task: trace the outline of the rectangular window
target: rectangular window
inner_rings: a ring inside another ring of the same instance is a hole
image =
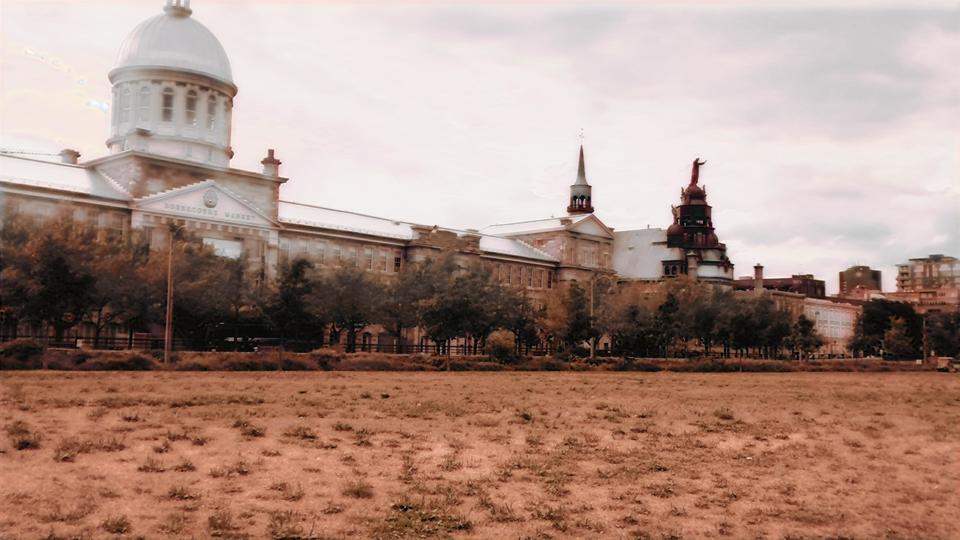
[[[171,88],[167,88],[163,90],[162,97],[162,120],[165,122],[173,122],[174,95],[174,90]]]
[[[321,241],[314,244],[315,252],[315,259],[319,265],[325,265],[325,243]]]
[[[212,94],[208,96],[207,105],[207,128],[209,131],[213,131],[215,126],[216,116],[216,103],[217,105],[216,97]]]
[[[144,86],[140,88],[138,100],[138,110],[137,117],[138,121],[149,121],[149,113],[151,93],[149,86]]]
[[[197,122],[197,104],[198,96],[196,91],[191,90],[187,92],[185,103],[186,121],[187,125],[196,126]]]
[[[401,268],[401,257],[399,253],[396,253],[394,257],[394,272],[396,273],[400,272]]]
[[[373,270],[373,250],[369,248],[365,248],[364,252],[365,262],[365,270]]]
[[[527,273],[527,286],[532,288],[533,284],[533,270],[528,268]]]
[[[341,267],[343,260],[342,248],[338,245],[333,245],[333,264]]]
[[[548,289],[552,288],[553,282],[553,275],[552,271],[548,271],[547,274],[547,287]]]
[[[352,247],[349,251],[349,263],[351,267],[357,268],[359,265],[359,251],[357,247]]]
[[[379,270],[382,272],[387,272],[388,268],[388,255],[386,251],[381,251],[380,256],[380,261]]]
[[[232,240],[214,238],[203,238],[203,244],[212,247],[216,255],[223,257],[234,259],[240,259],[243,252],[243,241],[238,239]]]

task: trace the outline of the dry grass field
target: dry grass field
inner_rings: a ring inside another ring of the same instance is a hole
[[[960,377],[936,373],[881,373],[687,374],[665,373],[184,373],[120,373],[0,372],[0,538],[622,538],[626,539],[755,538],[960,538]]]

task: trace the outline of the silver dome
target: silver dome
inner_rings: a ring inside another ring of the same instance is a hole
[[[126,68],[160,68],[201,74],[233,86],[231,67],[226,52],[214,34],[203,25],[190,17],[190,10],[168,8],[164,14],[153,17],[139,24],[123,42],[114,71]]]

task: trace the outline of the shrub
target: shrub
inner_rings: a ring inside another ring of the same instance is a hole
[[[44,345],[34,340],[21,338],[2,343],[0,343],[0,369],[39,369],[42,365],[42,357],[45,350]]]
[[[373,498],[373,486],[369,483],[361,479],[357,479],[346,484],[343,488],[342,493],[343,495],[355,498]]]
[[[31,430],[28,424],[22,421],[16,421],[11,424],[7,425],[5,429],[11,440],[12,446],[17,450],[31,450],[40,448],[41,435]]]
[[[229,371],[278,371],[278,365],[275,358],[268,359],[254,355],[246,354],[241,356],[235,355],[230,355],[221,363],[222,369]]]
[[[517,359],[515,353],[516,345],[515,338],[512,332],[505,330],[498,330],[491,333],[487,338],[486,342],[489,354],[492,359],[502,363],[513,362]]]
[[[526,370],[539,371],[561,371],[566,369],[566,366],[564,362],[548,357],[541,357],[532,359],[521,367]]]
[[[78,367],[83,370],[96,371],[148,371],[156,368],[156,364],[153,358],[146,354],[138,352],[126,351],[124,352],[100,352],[86,360],[86,361]]]
[[[131,530],[131,524],[129,519],[123,515],[106,518],[101,524],[101,526],[106,532],[114,534],[125,534]]]
[[[311,359],[323,370],[330,370],[335,364],[339,364],[344,359],[344,354],[332,348],[323,348],[312,351],[310,354]]]
[[[658,372],[663,370],[659,365],[650,362],[638,361],[632,358],[627,357],[613,365],[613,369],[616,371],[629,371],[652,372]]]

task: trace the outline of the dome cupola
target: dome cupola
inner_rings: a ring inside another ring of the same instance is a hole
[[[231,67],[226,52],[214,34],[202,24],[191,17],[190,0],[167,0],[163,13],[141,23],[129,34],[122,44],[115,67],[110,74],[111,81],[125,70],[146,68],[163,69],[194,74],[210,78],[229,86],[233,86]]]
[[[112,154],[133,150],[226,167],[233,153],[230,146],[233,100],[237,93],[228,57],[222,45],[210,30],[193,18],[189,0],[166,0],[163,12],[139,24],[127,37],[121,46],[116,65],[108,75],[113,87],[113,114],[110,137],[107,142]]]

